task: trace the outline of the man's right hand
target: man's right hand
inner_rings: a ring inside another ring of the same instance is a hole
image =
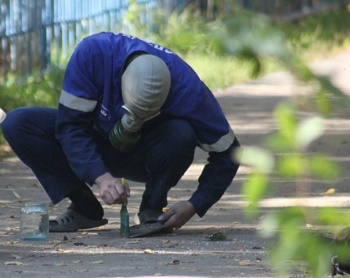
[[[188,201],[181,201],[170,207],[168,211],[161,215],[158,220],[164,222],[165,227],[169,227],[180,228],[187,222],[195,215],[196,211],[193,205]]]
[[[99,187],[99,193],[103,201],[108,205],[116,204],[120,204],[122,203],[127,204],[128,200],[127,198],[130,196],[130,189],[127,184],[124,187],[121,183],[121,179],[120,179],[113,177],[110,173],[106,173],[99,177],[95,180],[95,184]]]

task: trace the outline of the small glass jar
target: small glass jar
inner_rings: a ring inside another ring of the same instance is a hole
[[[48,239],[49,226],[48,203],[24,203],[21,209],[20,214],[20,237],[22,240],[33,241],[44,241]]]

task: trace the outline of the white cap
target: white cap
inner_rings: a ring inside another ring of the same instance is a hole
[[[4,118],[5,120],[6,114],[0,107],[0,123],[3,122]]]

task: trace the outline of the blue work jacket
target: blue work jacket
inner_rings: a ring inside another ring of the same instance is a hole
[[[223,153],[221,159],[225,160],[225,167],[233,167],[229,150],[234,140],[234,135],[223,112],[213,94],[201,80],[191,67],[177,55],[165,47],[144,41],[130,35],[102,32],[83,39],[76,47],[68,63],[64,78],[57,119],[56,136],[60,142],[73,170],[80,179],[92,184],[97,177],[109,171],[96,151],[96,146],[91,136],[91,127],[97,129],[100,134],[107,139],[109,132],[114,125],[123,115],[122,107],[123,103],[121,91],[121,78],[128,58],[135,53],[141,52],[157,56],[165,62],[169,69],[171,77],[171,87],[167,98],[160,111],[162,116],[182,118],[190,122],[196,133],[199,147],[210,153]],[[199,215],[203,215],[208,208],[219,199],[231,182],[234,175],[222,169],[213,162],[208,173],[201,176],[199,188],[206,187],[207,182],[215,192],[214,196],[201,196],[200,192],[195,193],[193,202]],[[214,181],[219,177],[214,173],[219,171],[228,175],[218,181]],[[213,175],[210,181],[203,181],[204,177],[208,176]],[[203,193],[214,195],[204,188]]]

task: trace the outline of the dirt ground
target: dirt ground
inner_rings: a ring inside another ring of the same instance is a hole
[[[144,277],[148,276],[181,277],[275,277],[267,261],[267,255],[270,242],[259,235],[260,221],[264,214],[282,207],[292,205],[299,201],[295,196],[295,184],[286,180],[274,180],[268,197],[261,202],[263,213],[260,218],[252,221],[244,218],[242,213],[241,186],[249,170],[247,167],[241,167],[235,180],[223,197],[202,219],[196,216],[186,225],[172,234],[135,239],[119,237],[119,206],[105,207],[105,215],[110,222],[101,228],[74,233],[50,234],[47,242],[28,242],[19,240],[19,211],[22,203],[26,201],[48,201],[47,197],[38,185],[32,173],[15,157],[0,162],[0,277]],[[264,137],[275,130],[272,112],[277,103],[286,99],[294,98],[305,108],[304,115],[312,115],[312,110],[308,104],[295,96],[305,95],[308,90],[300,85],[288,73],[278,72],[248,83],[240,84],[215,92],[235,132],[243,146],[258,146],[262,144]],[[337,109],[332,117],[326,120],[327,133],[313,145],[309,152],[320,152],[328,154],[339,163],[343,171],[343,176],[332,184],[320,180],[312,181],[312,192],[308,198],[303,199],[308,206],[330,206],[350,208],[349,182],[350,178],[350,119],[350,108],[345,106]],[[329,59],[320,61],[312,65],[316,72],[331,76],[333,82],[350,96],[350,50]],[[180,200],[185,200],[196,190],[198,177],[206,161],[206,154],[198,150],[195,161],[177,186],[169,195],[170,206]],[[128,182],[132,189],[129,207],[130,214],[134,216],[137,211],[143,189],[143,184]],[[49,209],[50,217],[59,214],[68,204],[64,202]],[[208,237],[218,232],[223,233],[227,239],[220,241],[212,241]],[[337,191],[332,195],[324,195],[328,187],[334,187]],[[306,273],[301,269],[297,269],[294,277],[302,277]]]

